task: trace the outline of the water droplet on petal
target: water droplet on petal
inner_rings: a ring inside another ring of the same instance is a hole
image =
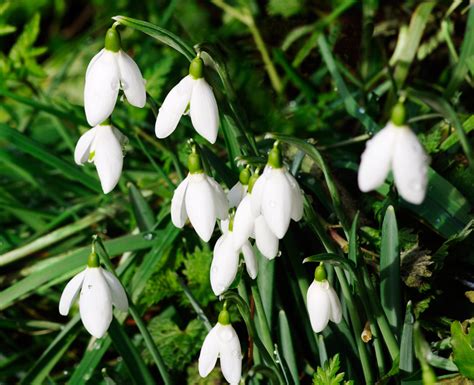
[[[275,201],[273,200],[272,199],[269,203],[270,207],[275,208],[277,205]]]
[[[234,356],[235,357],[238,359],[242,359],[242,355],[240,351],[236,349],[236,351],[235,349],[232,353]]]
[[[110,85],[113,90],[119,89],[120,85],[119,79],[115,78],[111,81]]]
[[[219,269],[218,268],[217,266],[212,266],[211,269],[212,274],[213,273],[217,273]]]

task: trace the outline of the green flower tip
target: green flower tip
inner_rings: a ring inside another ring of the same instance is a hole
[[[320,282],[326,280],[327,276],[326,271],[323,264],[320,264],[315,270],[314,277],[315,281]]]
[[[276,141],[273,146],[273,147],[270,151],[268,156],[268,160],[267,164],[272,167],[272,168],[277,169],[282,167],[282,156],[279,141]]]
[[[109,126],[111,125],[111,121],[110,118],[107,118],[107,119],[100,123],[99,125],[102,126]]]
[[[192,152],[188,157],[188,168],[190,173],[193,174],[198,173],[202,173],[203,169],[201,159],[199,155],[196,151],[194,147]]]
[[[194,79],[198,79],[203,77],[203,69],[204,65],[203,61],[200,57],[196,57],[196,58],[192,60],[190,65],[189,68],[189,73]]]
[[[406,117],[406,113],[404,105],[402,103],[398,103],[393,107],[391,115],[391,120],[395,125],[400,126],[404,125]]]
[[[118,52],[121,48],[121,44],[120,35],[117,30],[113,27],[108,29],[106,34],[105,41],[105,49],[106,49],[112,52]]]
[[[218,322],[222,325],[229,325],[230,323],[230,316],[228,311],[224,308],[219,314],[218,318]]]
[[[248,183],[248,193],[251,193],[254,186],[256,182],[259,177],[259,174],[257,170],[255,173],[250,176]]]
[[[239,180],[242,185],[248,185],[250,177],[250,171],[248,168],[244,168],[240,173],[239,176]]]
[[[94,251],[92,251],[89,256],[88,258],[87,265],[89,267],[95,268],[100,267],[100,261],[98,256],[96,252]]]

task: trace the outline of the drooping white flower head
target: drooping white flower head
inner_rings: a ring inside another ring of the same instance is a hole
[[[119,310],[126,312],[128,309],[128,301],[127,296],[120,282],[114,275],[100,267],[97,256],[93,253],[89,258],[88,265],[85,269],[70,280],[64,289],[59,302],[59,311],[61,315],[66,316],[69,312],[71,306],[80,291],[79,306],[81,319],[87,331],[93,336],[97,338],[103,337],[107,330],[112,320],[112,305],[116,306]]]
[[[94,162],[100,179],[103,192],[106,194],[113,190],[120,178],[123,165],[123,155],[122,148],[127,142],[127,138],[116,128],[107,123],[104,125],[99,125],[92,128],[82,135],[76,145],[74,157],[76,164],[81,165],[87,162]]]
[[[159,111],[155,126],[155,133],[158,138],[167,138],[176,128],[182,115],[186,113],[189,109],[192,125],[199,134],[211,143],[215,143],[218,134],[219,118],[217,103],[212,89],[203,76],[203,62],[201,58],[197,57],[191,63],[188,75],[179,82],[167,95]]]
[[[117,31],[112,26],[107,32],[105,40],[105,48],[100,51],[90,62],[86,72],[84,95],[84,105],[87,121],[91,126],[95,126],[109,118],[114,109],[118,95],[119,89],[122,89],[129,103],[134,106],[142,108],[146,102],[146,98],[145,81],[137,65],[131,57],[121,49],[120,37]]]
[[[278,142],[275,142],[274,148],[270,151],[267,165],[261,177],[257,179],[252,190],[251,207],[254,212],[255,216],[262,215],[267,225],[271,231],[278,239],[282,239],[288,230],[290,220],[298,221],[302,218],[303,212],[303,196],[300,187],[295,179],[282,164],[281,155]]]
[[[239,384],[241,378],[242,366],[242,355],[240,343],[238,336],[231,324],[230,324],[228,311],[224,309],[219,315],[219,321],[211,330],[206,337],[202,346],[198,362],[199,373],[201,377],[206,377],[212,371],[216,364],[218,357],[220,360],[221,370],[226,381],[233,385]]]
[[[361,191],[366,192],[376,189],[382,185],[391,170],[393,172],[394,182],[401,197],[412,204],[421,204],[425,197],[428,180],[427,175],[429,159],[417,137],[408,126],[402,124],[404,120],[394,119],[392,113],[392,120],[379,132],[367,142],[365,150],[362,155],[358,173],[358,184]],[[396,125],[394,120],[398,120]]]
[[[199,156],[193,151],[188,159],[189,174],[180,184],[176,189],[173,196],[171,204],[171,216],[173,224],[178,228],[182,228],[188,218],[198,235],[203,241],[208,242],[212,235],[217,218],[222,220],[228,218],[228,202],[225,194],[222,188],[212,177],[207,175],[203,170]]]
[[[239,257],[241,252],[243,255],[247,272],[252,279],[256,278],[258,271],[258,266],[252,246],[248,240],[239,248],[235,248],[233,240],[234,234],[232,230],[233,224],[233,217],[229,220],[221,221],[221,226],[223,234],[217,241],[214,247],[212,265],[211,263],[210,276],[211,286],[215,295],[218,296],[228,289],[234,280],[237,274],[239,263]]]
[[[335,291],[327,280],[324,266],[321,265],[316,268],[315,274],[315,278],[309,288],[307,294],[307,307],[313,331],[317,333],[321,332],[327,325],[330,320],[335,323],[339,323],[342,318],[342,309],[340,301]]]

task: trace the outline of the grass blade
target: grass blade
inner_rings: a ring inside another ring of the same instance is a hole
[[[286,314],[284,310],[280,310],[279,315],[279,342],[283,352],[283,356],[287,364],[295,385],[300,385],[298,370],[295,353],[292,340],[290,328]]]
[[[129,338],[121,324],[114,318],[113,318],[108,331],[111,339],[116,349],[123,359],[125,364],[129,371],[130,379],[134,384],[139,385],[145,384],[146,385],[154,385],[155,383],[152,376],[142,358]]]
[[[382,233],[380,259],[380,294],[382,306],[394,334],[398,337],[401,323],[401,303],[400,294],[401,288],[399,244],[397,223],[395,213],[393,206],[389,206],[386,211],[382,227]]]
[[[83,185],[95,192],[102,192],[98,180],[83,172],[80,167],[73,165],[54,155],[48,150],[28,137],[4,124],[0,124],[0,139],[3,139],[19,149],[19,150],[29,154],[40,161],[43,162],[52,167],[52,169],[60,171],[65,177]]]
[[[149,231],[153,229],[155,222],[155,218],[152,211],[147,202],[141,193],[134,184],[130,183],[129,188],[129,196],[135,218],[137,222],[138,227],[142,232]]]
[[[413,373],[414,368],[414,352],[413,333],[413,329],[415,321],[414,316],[412,312],[412,305],[410,300],[406,307],[405,318],[401,336],[400,347],[400,354],[399,369],[409,374]]]

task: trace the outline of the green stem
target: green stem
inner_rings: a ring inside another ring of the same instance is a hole
[[[182,279],[178,276],[178,282],[182,288],[186,296],[191,304],[197,315],[202,321],[209,332],[212,328],[212,326],[209,320],[202,309],[200,305],[194,297],[193,295]]]
[[[258,287],[256,283],[252,281],[251,288],[252,293],[254,300],[255,306],[259,324],[260,334],[262,341],[271,356],[273,349],[273,343],[264,308]]]
[[[360,286],[365,286],[368,297],[368,302],[372,309],[372,313],[375,315],[377,323],[383,336],[385,342],[389,351],[392,361],[394,361],[399,355],[399,346],[394,336],[391,328],[386,318],[385,314],[381,308],[374,288],[367,271],[365,267],[362,269],[363,281],[363,285],[361,284]]]
[[[248,27],[248,28],[251,33],[257,48],[260,53],[273,88],[279,95],[283,90],[283,85],[274,65],[271,59],[265,43],[263,39],[252,15],[248,7],[243,10],[238,9],[228,4],[222,0],[212,0],[212,3],[219,7],[231,16],[235,18]]]
[[[144,341],[151,354],[165,385],[172,385],[172,381],[169,375],[163,359],[160,354],[152,338],[137,309],[131,300],[131,299],[127,292],[129,303],[129,311],[137,325],[138,328],[144,339]],[[96,248],[102,263],[104,264],[109,271],[119,279],[116,274],[114,267],[106,250],[101,238],[96,235],[93,238],[93,245],[100,246]]]

